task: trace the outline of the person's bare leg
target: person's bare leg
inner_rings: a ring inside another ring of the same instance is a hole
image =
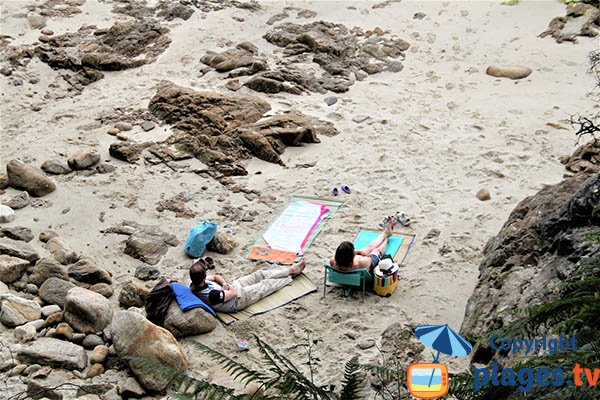
[[[295,277],[301,274],[305,268],[306,264],[305,260],[303,259],[302,261],[297,264],[290,267],[289,270],[289,275],[293,277]]]
[[[380,252],[384,252],[387,245],[387,241],[392,232],[394,225],[393,218],[390,218],[386,224],[384,230],[381,234],[362,250],[363,251],[369,254],[375,250],[377,250]],[[383,245],[383,250],[378,250],[382,247]]]

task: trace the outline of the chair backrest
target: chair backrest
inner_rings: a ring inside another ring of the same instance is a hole
[[[368,270],[364,268],[348,271],[337,269],[328,264],[324,265],[328,272],[328,279],[330,282],[342,285],[359,287],[362,286],[363,280],[367,278],[369,274]]]

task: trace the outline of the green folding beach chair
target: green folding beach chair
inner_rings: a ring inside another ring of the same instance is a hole
[[[337,269],[328,264],[324,264],[324,288],[323,297],[325,297],[327,286],[334,286],[343,288],[345,300],[347,299],[352,289],[360,288],[362,293],[361,301],[364,301],[364,295],[366,290],[367,282],[372,281],[371,275],[366,268],[348,271]]]

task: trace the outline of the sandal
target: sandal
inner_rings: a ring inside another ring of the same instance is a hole
[[[338,191],[337,187],[334,187],[331,192],[332,195],[334,196],[338,196],[339,194],[339,189]]]
[[[350,194],[351,192],[350,187],[346,185],[342,185],[341,188],[345,193]]]
[[[395,220],[399,223],[404,226],[409,226],[411,222],[411,220],[409,216],[406,213],[402,212],[397,212],[395,216]]]

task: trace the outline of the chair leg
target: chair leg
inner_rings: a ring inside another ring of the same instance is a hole
[[[325,269],[324,272],[324,280],[323,287],[324,285],[323,292],[323,298],[325,298],[326,294],[326,290],[327,274],[327,269]]]
[[[364,302],[365,289],[366,283],[365,285],[365,280],[363,280],[362,283],[362,295],[361,302]]]

